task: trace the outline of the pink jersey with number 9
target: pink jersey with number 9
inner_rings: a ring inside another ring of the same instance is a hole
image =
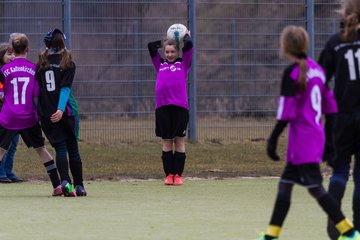
[[[333,113],[337,113],[337,105],[332,91],[325,85],[326,79],[324,71],[316,62],[307,57],[307,85],[305,90],[302,94],[298,90],[297,83],[299,75],[299,64],[293,64],[285,70],[282,81],[282,87],[277,114],[277,119],[282,120],[289,121],[289,140],[287,152],[287,161],[295,165],[307,163],[317,163],[321,162],[324,149],[325,139],[325,135],[322,122],[322,114]]]

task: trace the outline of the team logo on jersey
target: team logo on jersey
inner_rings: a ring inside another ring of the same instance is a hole
[[[170,68],[170,70],[174,72],[175,70],[176,72],[176,68],[173,64]]]

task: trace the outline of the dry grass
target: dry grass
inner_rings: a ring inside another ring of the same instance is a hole
[[[274,162],[268,159],[265,153],[265,141],[261,140],[259,141],[243,141],[239,143],[226,144],[207,142],[208,143],[187,144],[187,155],[186,166],[184,174],[188,177],[221,178],[245,176],[253,177],[262,176],[279,176],[284,166],[284,158],[279,162]],[[114,180],[124,178],[136,178],[143,179],[163,177],[162,165],[160,157],[161,153],[161,143],[123,144],[93,144],[81,142],[80,145],[80,151],[83,161],[85,178],[88,180],[97,179],[107,179]],[[39,159],[34,151],[26,148],[23,144],[20,143],[15,160],[15,171],[19,176],[31,179],[48,179],[45,171]],[[285,146],[285,139],[282,137],[279,148],[279,153],[284,156]]]

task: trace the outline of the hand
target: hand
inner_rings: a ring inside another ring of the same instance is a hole
[[[276,152],[277,144],[277,139],[273,139],[269,138],[267,142],[267,154],[270,158],[271,160],[275,161],[279,161],[280,159],[280,158]]]
[[[62,119],[63,113],[63,111],[58,109],[51,117],[50,120],[54,123],[58,122]]]
[[[328,164],[329,166],[334,167],[335,163],[335,136],[334,132],[335,124],[335,114],[326,114],[325,117],[325,127],[324,125],[325,133],[325,143],[324,152],[322,158],[322,160]]]
[[[335,150],[334,146],[329,144],[325,144],[324,152],[322,158],[322,159],[325,163],[326,161],[329,166],[334,167],[335,165]]]

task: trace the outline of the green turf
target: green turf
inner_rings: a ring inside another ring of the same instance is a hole
[[[255,239],[258,233],[265,230],[271,214],[277,186],[277,179],[242,179],[220,180],[194,180],[186,179],[183,187],[165,186],[158,180],[136,181],[100,182],[86,182],[86,187],[90,196],[83,198],[50,197],[51,188],[48,182],[30,182],[19,184],[0,185],[0,202],[1,206],[0,231],[0,239],[4,240],[11,239],[106,239],[161,240],[165,239],[208,240],[246,240]],[[282,239],[302,240],[307,239],[326,240],[325,225],[325,215],[317,204],[307,193],[304,189],[299,186],[295,188],[292,206],[283,231]],[[344,209],[348,214],[352,184],[350,184],[344,200]]]

